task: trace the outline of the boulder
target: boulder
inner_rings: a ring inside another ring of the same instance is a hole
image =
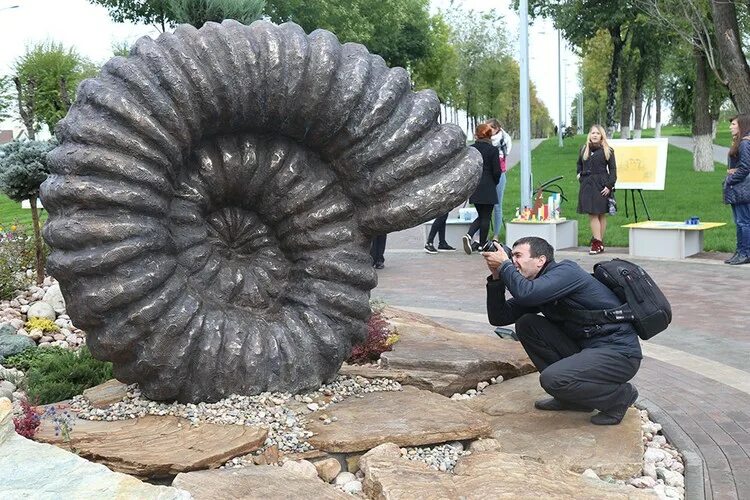
[[[438,394],[406,386],[402,391],[369,393],[360,398],[350,398],[324,409],[325,413],[336,420],[327,425],[318,419],[319,412],[309,413],[307,428],[315,434],[307,441],[317,449],[332,453],[348,453],[368,450],[382,443],[391,442],[403,446],[419,446],[457,440],[473,439],[490,433],[489,422],[483,414]]]
[[[9,400],[0,398],[0,482],[3,498],[136,498],[166,500],[190,500],[190,493],[171,487],[150,485],[125,474],[113,472],[102,465],[90,462],[74,454],[51,445],[39,443],[23,438],[15,433],[12,420],[12,406]]]
[[[313,463],[317,471],[318,476],[324,481],[328,483],[333,481],[341,471],[342,468],[340,462],[335,458],[331,457]]]
[[[12,394],[16,391],[16,387],[13,383],[4,380],[0,380],[0,398],[4,397],[12,401],[14,399]]]
[[[69,443],[64,443],[60,437],[55,436],[53,426],[48,420],[43,420],[36,437],[37,440],[72,449],[79,455],[104,464],[116,471],[144,478],[155,478],[175,475],[182,472],[219,467],[232,458],[250,453],[263,445],[267,435],[267,429],[258,427],[204,423],[193,426],[188,420],[170,416],[148,416],[142,418],[108,422],[77,419],[72,429]]]
[[[538,374],[532,374],[486,388],[484,394],[467,402],[468,405],[491,416],[492,436],[496,441],[498,451],[535,458],[545,463],[556,464],[580,474],[590,468],[600,476],[610,476],[621,479],[627,479],[640,474],[644,460],[640,417],[637,409],[631,408],[618,426],[597,426],[590,423],[590,413],[562,411],[558,412],[541,411],[533,409],[533,401],[548,396],[540,386]]]
[[[14,328],[11,324],[7,323],[4,323],[0,324],[0,337],[10,335],[15,335],[17,332],[17,328]]]
[[[28,310],[26,314],[28,319],[35,318],[41,318],[48,319],[52,321],[56,320],[56,314],[52,306],[46,302],[42,301],[38,301],[30,305]]]
[[[494,451],[477,453],[460,458],[453,475],[431,470],[425,463],[400,458],[396,445],[387,445],[386,449],[375,449],[363,456],[359,462],[364,475],[364,491],[369,498],[407,499],[414,498],[454,498],[477,499],[494,498],[597,499],[653,499],[658,498],[653,491],[638,490],[631,486],[622,486],[585,478],[555,465],[544,464],[531,458]]]
[[[294,461],[289,460],[285,462],[281,467],[301,476],[311,479],[318,479],[318,473],[316,467],[310,462],[306,460]]]
[[[319,480],[307,478],[281,467],[269,466],[250,466],[243,468],[213,470],[178,474],[172,484],[175,487],[189,492],[195,500],[269,499],[308,500],[312,498],[326,500],[351,500],[350,496]]]
[[[115,379],[111,379],[101,384],[83,391],[83,397],[87,399],[92,406],[98,408],[105,408],[117,402],[122,401],[127,394],[127,385],[122,383]]]
[[[43,296],[42,301],[48,303],[53,309],[57,314],[66,314],[66,309],[65,302],[58,283],[56,283],[50,286]]]
[[[21,352],[30,347],[36,347],[34,340],[26,336],[13,334],[14,335],[0,335],[0,361],[4,358]]]
[[[391,351],[382,354],[380,368],[370,365],[344,365],[340,372],[349,375],[359,375],[370,378],[379,377],[394,379],[405,385],[411,385],[447,396],[475,388],[479,382],[500,376],[507,379],[532,372],[536,370],[518,341],[500,339],[490,332],[485,335],[464,333],[445,327],[422,315],[388,307],[384,312],[399,334],[399,339]]]

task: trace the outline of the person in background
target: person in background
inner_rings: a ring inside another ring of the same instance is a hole
[[[372,266],[376,269],[384,269],[384,255],[386,244],[387,234],[380,234],[374,236],[371,241],[370,252],[373,262]]]
[[[730,122],[730,130],[733,140],[729,151],[727,176],[724,182],[723,191],[724,202],[731,205],[736,228],[736,250],[733,256],[724,262],[731,265],[740,265],[750,263],[750,115],[739,115],[732,118]]]
[[[604,239],[607,223],[607,216],[609,212],[608,199],[614,189],[617,177],[614,151],[608,144],[605,130],[601,125],[595,124],[591,128],[585,145],[581,148],[577,163],[577,175],[580,185],[577,212],[583,214],[588,214],[592,235],[589,254],[596,254],[604,252]]]
[[[506,182],[507,158],[512,149],[512,141],[511,137],[502,127],[499,121],[493,118],[485,122],[493,128],[492,144],[499,149],[500,157],[501,176],[496,187],[498,202],[494,207],[494,240],[499,241],[501,232],[504,226],[503,219],[503,198]]]
[[[449,214],[448,212],[436,218],[433,222],[424,249],[428,254],[436,254],[439,252],[452,252],[456,250],[455,248],[449,245],[446,241],[446,222]],[[439,235],[439,243],[437,248],[435,248],[433,243],[436,235]]]
[[[475,143],[471,145],[481,153],[483,162],[483,168],[479,183],[473,194],[469,197],[469,202],[473,204],[477,210],[478,216],[471,224],[467,233],[463,238],[463,246],[466,253],[470,254],[480,248],[487,240],[493,207],[498,203],[496,188],[501,176],[500,166],[499,149],[492,145],[491,139],[492,135],[492,126],[485,124],[479,124],[475,130]],[[479,229],[480,243],[472,242],[473,234]]]

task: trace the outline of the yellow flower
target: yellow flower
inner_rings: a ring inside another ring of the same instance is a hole
[[[11,228],[11,231],[15,232],[17,230],[17,226],[15,225],[11,225],[10,230]]]

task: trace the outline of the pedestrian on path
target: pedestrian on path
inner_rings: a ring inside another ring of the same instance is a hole
[[[577,165],[577,177],[580,183],[577,213],[588,214],[592,235],[589,254],[596,254],[604,252],[604,238],[609,210],[608,200],[614,189],[617,177],[614,151],[608,144],[605,129],[600,125],[596,124],[591,127],[586,144],[580,149]]]
[[[479,184],[469,199],[469,203],[473,203],[479,215],[471,224],[467,233],[463,238],[464,251],[469,254],[479,249],[487,240],[493,207],[498,203],[496,188],[501,176],[500,165],[499,149],[491,144],[492,126],[485,124],[479,124],[475,130],[475,143],[471,145],[481,153],[483,162],[483,168]],[[479,229],[479,243],[473,242],[472,237]]]
[[[507,158],[512,149],[512,141],[511,137],[502,127],[499,121],[493,118],[485,122],[493,128],[492,144],[499,149],[501,173],[500,178],[496,187],[496,192],[498,197],[498,201],[494,208],[494,240],[500,241],[501,232],[504,226],[502,204],[506,182]]]
[[[736,250],[733,256],[724,262],[731,265],[740,265],[750,263],[750,115],[739,115],[732,118],[730,122],[730,131],[733,138],[732,145],[729,151],[727,176],[724,182],[723,191],[724,202],[731,205],[736,228]]]
[[[559,307],[594,311],[621,307],[621,302],[612,290],[570,260],[555,262],[553,246],[540,237],[524,237],[514,243],[511,260],[499,245],[495,244],[497,251],[482,253],[492,274],[487,279],[487,314],[491,325],[502,326],[515,323],[516,333],[527,354],[540,373],[540,384],[552,398],[535,401],[535,407],[540,410],[600,411],[590,419],[595,425],[615,425],[620,423],[629,407],[636,401],[639,392],[628,381],[634,377],[640,366],[642,355],[637,333],[632,323],[611,323],[592,326],[579,325],[567,320],[567,315],[561,313]],[[505,300],[506,288],[513,297]]]
[[[457,250],[446,242],[446,224],[449,213],[447,211],[446,213],[436,218],[433,222],[424,248],[426,253],[432,254],[436,254],[439,252],[452,252]],[[434,247],[434,239],[436,235],[439,237],[439,241],[438,248]]]
[[[370,250],[370,254],[373,262],[372,266],[376,269],[384,269],[384,254],[386,246],[387,234],[380,234],[373,237],[371,241]]]

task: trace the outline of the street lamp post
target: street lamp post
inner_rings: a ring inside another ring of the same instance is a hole
[[[521,208],[531,207],[531,173],[530,113],[529,71],[528,62],[528,0],[520,0],[519,5],[520,18],[519,49],[520,71],[520,155],[521,178],[520,182],[521,186]]]
[[[563,92],[562,73],[561,32],[558,28],[558,143],[559,147],[563,147]]]

